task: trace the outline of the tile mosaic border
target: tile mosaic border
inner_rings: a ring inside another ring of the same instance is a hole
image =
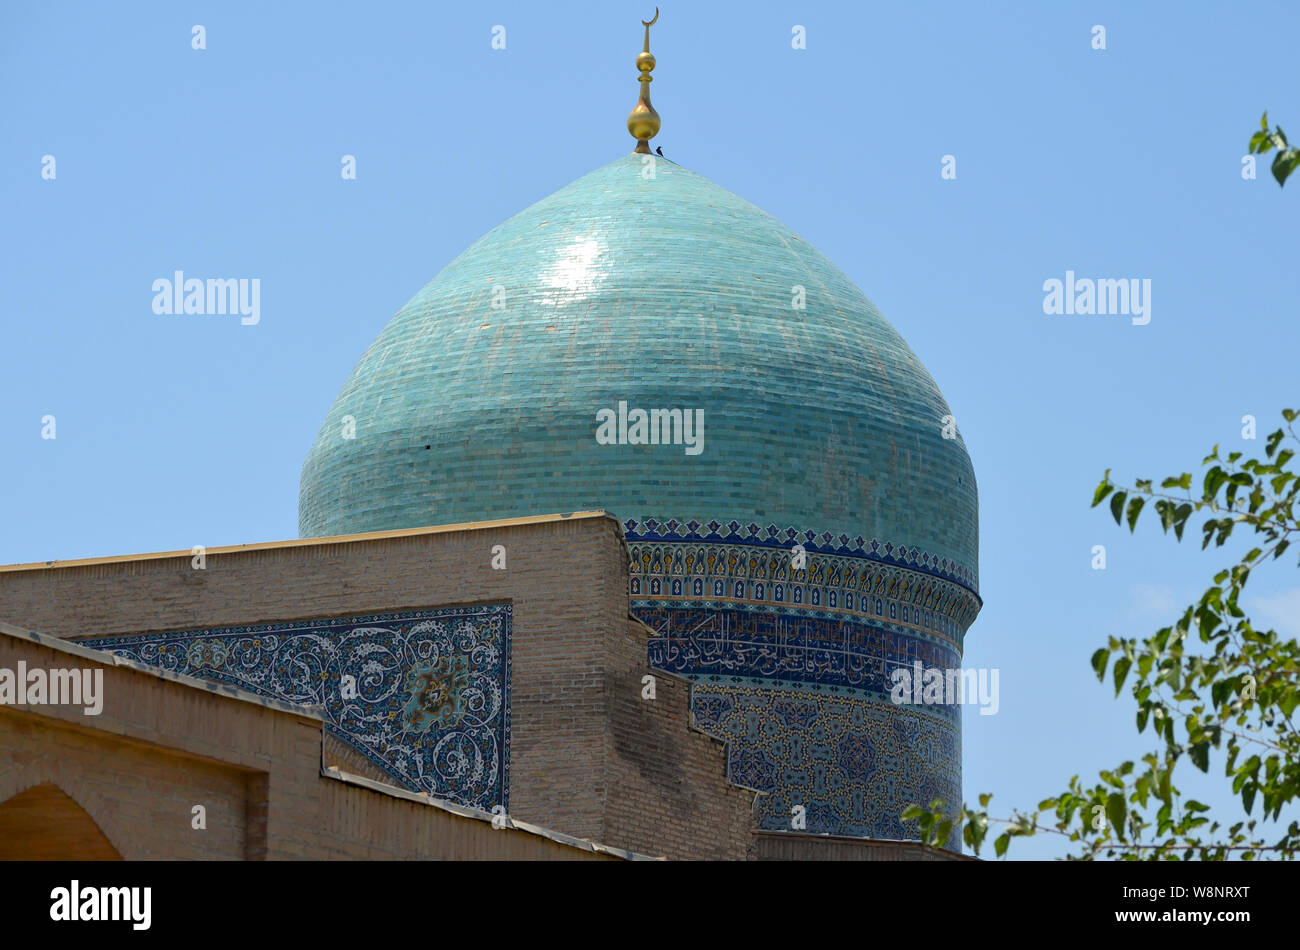
[[[512,604],[496,603],[101,637],[77,641],[159,668],[219,682],[287,702],[323,706],[327,730],[374,763],[400,787],[467,806],[490,810],[495,804],[508,808],[509,776]],[[344,698],[344,676],[352,677],[356,693]]]

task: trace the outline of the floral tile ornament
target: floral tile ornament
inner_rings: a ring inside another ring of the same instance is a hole
[[[440,799],[490,811],[494,805],[508,806],[511,604],[498,603],[346,617],[96,638],[79,642],[166,670],[218,682],[282,701],[323,707],[327,730],[383,770],[396,785]]]

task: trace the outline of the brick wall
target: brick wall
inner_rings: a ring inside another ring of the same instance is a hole
[[[726,784],[726,746],[690,728],[686,684],[660,675],[656,701],[641,700],[648,630],[627,617],[627,551],[615,520],[604,515],[365,536],[356,539],[209,550],[205,570],[193,570],[189,554],[26,569],[0,569],[0,621],[67,638],[279,621],[502,600],[513,603],[510,812],[512,817],[615,847],[674,857],[743,857],[748,849],[751,795]],[[383,774],[332,738],[325,745],[325,762],[383,782]],[[278,787],[272,773],[270,797],[310,811],[322,807],[304,790]],[[319,738],[308,728],[296,753],[320,757]],[[507,570],[491,569],[491,551],[496,543],[506,546]],[[236,725],[223,726],[227,741],[238,742]]]
[[[61,839],[57,831],[72,819],[70,798],[117,854],[126,859],[358,859],[375,858],[512,859],[606,859],[612,856],[525,831],[493,828],[490,821],[458,814],[403,793],[367,787],[365,779],[321,773],[322,720],[233,691],[216,691],[186,677],[169,677],[134,665],[101,663],[102,654],[0,632],[0,667],[13,670],[21,660],[28,668],[103,669],[105,698],[102,715],[87,717],[79,706],[0,706],[0,831],[18,824],[48,829],[46,835],[0,836],[0,858],[97,858],[82,844]],[[191,808],[198,803],[206,808],[206,829],[193,828]]]
[[[0,569],[0,621],[71,640],[115,634],[260,623],[496,601],[513,603],[510,814],[514,819],[640,854],[695,859],[931,859],[936,855],[913,846],[752,834],[754,794],[726,782],[726,745],[690,727],[687,683],[658,672],[654,700],[642,699],[648,629],[628,616],[626,547],[616,521],[602,513],[211,550],[204,571],[193,570],[189,553]],[[55,728],[0,706],[0,800],[41,781],[53,781],[90,812],[125,857],[404,857],[487,853],[474,836],[455,815],[430,815],[428,805],[319,776],[322,763],[385,784],[386,775],[348,745],[321,734],[321,720],[221,697],[134,674],[115,688],[113,704],[87,734],[89,719]],[[203,794],[210,800],[207,838],[156,836],[155,830],[189,824],[189,808]],[[507,570],[491,569],[492,547],[506,546]],[[42,743],[68,753],[57,761]]]
[[[925,847],[920,843],[809,836],[785,833],[755,832],[750,857],[755,860],[807,861],[944,861],[976,860],[975,858],[940,849]]]
[[[609,640],[609,804],[603,841],[624,841],[627,848],[671,857],[716,860],[742,860],[748,856],[754,794],[731,785],[726,779],[726,745],[689,727],[689,682],[655,672],[655,700],[644,700],[642,678],[647,674],[645,641],[650,631],[637,621],[627,620],[620,636]]]

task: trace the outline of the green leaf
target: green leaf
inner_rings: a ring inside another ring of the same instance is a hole
[[[1106,802],[1106,814],[1120,839],[1125,840],[1124,825],[1127,814],[1127,805],[1123,792],[1114,792],[1109,795]]]
[[[1001,857],[1005,855],[1009,844],[1010,834],[1005,832],[995,839],[994,847],[996,856]]]
[[[1117,525],[1122,525],[1123,507],[1127,496],[1127,492],[1116,492],[1111,498],[1110,509]]]
[[[1300,149],[1288,148],[1279,152],[1272,163],[1272,172],[1279,185],[1283,186],[1292,172],[1300,163]]]
[[[936,831],[933,834],[931,844],[935,846],[942,846],[950,838],[953,824],[952,820],[946,820],[938,824]]]
[[[1261,121],[1261,128],[1264,132],[1268,130],[1268,124],[1267,113],[1266,109],[1262,116]]]
[[[1209,742],[1199,742],[1192,745],[1189,750],[1189,755],[1193,763],[1203,772],[1208,772]]]
[[[1106,648],[1100,648],[1094,652],[1091,658],[1091,664],[1098,677],[1099,681],[1104,681],[1105,670],[1108,662],[1109,652]]]
[[[1114,488],[1109,479],[1109,468],[1106,475],[1096,489],[1092,503],[1092,507],[1096,507]]]
[[[983,793],[979,795],[979,800],[981,808],[987,808],[988,804],[992,797],[991,793]]]
[[[1113,676],[1116,696],[1120,695],[1119,694],[1132,663],[1130,659],[1126,657],[1121,657],[1116,663],[1113,669]]]
[[[964,827],[963,833],[965,842],[970,845],[977,853],[982,844],[987,832],[988,821],[987,816],[980,814],[972,814]]]
[[[1214,498],[1217,494],[1218,490],[1228,478],[1227,474],[1219,466],[1214,466],[1206,472],[1203,481],[1203,494],[1205,498]]]
[[[1135,530],[1135,526],[1140,512],[1145,502],[1143,498],[1139,497],[1135,497],[1130,500],[1128,507],[1127,518],[1131,533]]]
[[[1222,706],[1232,693],[1231,692],[1235,684],[1232,680],[1222,679],[1214,682],[1211,687],[1211,697],[1214,707]]]

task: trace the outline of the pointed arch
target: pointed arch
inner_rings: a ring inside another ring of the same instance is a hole
[[[122,856],[86,810],[52,781],[31,786],[0,804],[0,860],[122,860]]]

